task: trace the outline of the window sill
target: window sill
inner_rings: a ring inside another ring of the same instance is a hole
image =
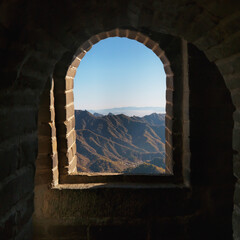
[[[157,175],[130,175],[115,173],[109,173],[105,174],[99,173],[78,173],[74,174],[60,176],[60,180],[59,184],[54,188],[61,189],[65,189],[65,188],[69,189],[104,188],[163,188],[167,188],[178,187],[180,188],[185,187],[189,187],[185,182],[181,176],[177,177],[176,175],[165,174]]]
[[[163,183],[153,183],[149,184],[143,183],[92,183],[78,184],[74,183],[76,184],[60,184],[52,188],[52,189],[57,190],[75,190],[80,189],[78,190],[91,189],[175,189],[189,189],[189,187],[183,184]]]

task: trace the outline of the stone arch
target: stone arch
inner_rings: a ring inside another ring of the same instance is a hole
[[[239,166],[240,161],[239,154],[240,149],[239,138],[239,109],[240,105],[239,98],[239,25],[239,1],[185,1],[184,4],[180,1],[122,1],[120,6],[116,1],[110,1],[108,6],[100,6],[86,1],[87,6],[70,1],[66,4],[58,2],[58,8],[53,13],[54,3],[26,1],[24,9],[19,1],[15,1],[16,6],[11,2],[4,1],[3,7],[6,14],[1,17],[2,46],[7,56],[2,66],[3,70],[2,74],[3,90],[8,89],[1,97],[1,103],[6,106],[17,103],[17,106],[28,103],[38,105],[35,92],[31,90],[35,88],[41,91],[37,84],[44,85],[46,78],[40,74],[50,54],[54,59],[49,71],[53,71],[55,63],[59,61],[62,54],[67,51],[71,51],[76,39],[82,39],[78,35],[85,34],[92,35],[96,34],[96,24],[99,32],[104,28],[109,29],[117,27],[129,26],[136,30],[163,32],[183,37],[203,51],[211,61],[215,62],[224,77],[226,85],[231,93],[236,110],[233,117],[235,121],[233,139],[234,159],[234,175],[239,179],[240,175]],[[240,237],[239,226],[239,180],[236,186],[234,203],[235,207],[233,218],[234,238]],[[30,147],[24,147],[25,151],[19,154],[19,158],[26,159],[23,155],[30,156],[28,161],[33,165],[36,157],[29,153],[37,150],[36,135],[33,140],[25,138]],[[24,109],[18,110],[13,109],[9,111],[4,110],[4,116],[8,121],[8,126],[16,126],[16,118],[28,112]],[[5,204],[3,213],[13,214],[9,211],[17,200],[24,200],[20,203],[21,209],[25,209],[25,205],[32,206],[32,200],[28,202],[20,195]],[[18,137],[26,133],[26,128],[13,128],[3,136],[11,140],[13,136]],[[14,234],[19,236],[25,232],[30,232],[30,224],[24,220],[22,230],[14,230]],[[9,165],[7,161],[3,162],[2,171],[9,174],[15,173],[15,168]],[[8,148],[4,149],[4,158],[14,159],[17,163],[17,157],[10,155]],[[24,192],[32,193],[32,186],[24,186]],[[12,187],[19,192],[19,185],[8,183],[8,187]],[[59,44],[63,49],[58,48],[59,53],[51,55]],[[32,210],[31,209],[24,219],[30,220]],[[25,175],[28,182],[33,181],[33,176]],[[103,11],[111,13],[109,17]],[[30,73],[27,77],[23,73]],[[11,171],[4,171],[11,167]],[[42,57],[38,56],[40,50]],[[18,210],[13,210],[14,215]],[[21,91],[28,87],[27,91]],[[51,19],[50,25],[47,20]],[[14,39],[11,37],[14,32]],[[25,121],[25,126],[29,123]],[[1,175],[4,179],[6,175]]]
[[[56,109],[59,109],[59,103],[61,103],[65,106],[66,104],[66,108],[64,110],[61,105],[61,111],[57,111],[56,115],[61,118],[62,116],[62,122],[57,122],[56,126],[61,128],[62,134],[60,132],[60,137],[62,136],[64,140],[63,142],[58,142],[58,144],[62,147],[59,147],[67,152],[61,152],[60,151],[60,155],[63,153],[68,157],[69,156],[73,156],[72,152],[68,154],[67,149],[68,148],[64,147],[64,144],[68,144],[68,139],[67,139],[65,134],[69,132],[70,134],[67,136],[73,135],[70,137],[69,144],[70,148],[71,146],[71,141],[74,140],[74,134],[71,133],[71,129],[74,125],[74,121],[72,117],[72,113],[73,109],[71,103],[69,106],[69,104],[72,100],[72,95],[67,96],[63,91],[67,85],[68,90],[71,90],[73,87],[73,79],[75,75],[75,71],[80,58],[75,62],[72,58],[73,54],[68,54],[63,57],[67,60],[65,61],[63,65],[63,70],[61,66],[56,66],[57,70],[54,75],[54,79],[56,80],[55,92],[56,100],[56,106],[55,104]],[[205,178],[203,182],[201,182],[199,175],[194,181],[195,186],[194,187],[195,195],[191,196],[194,200],[194,202],[199,203],[198,197],[199,199],[201,196],[204,201],[207,201],[208,195],[212,194],[212,191],[214,191],[216,182],[210,183],[211,187],[203,185],[209,180]],[[74,174],[74,160],[69,159],[71,160],[69,162],[67,158],[64,167],[62,170],[63,174],[65,170],[66,175],[69,174]],[[68,194],[66,194],[63,190],[61,197],[63,197],[65,200],[67,202],[74,199],[75,198],[71,199],[72,193],[68,192]],[[83,46],[79,54],[85,55],[85,51],[90,50],[88,44],[90,43],[88,42],[87,41],[85,50],[84,50]],[[177,192],[175,188],[174,190],[177,196],[182,200],[179,202],[184,201],[188,201],[183,196],[182,198],[181,193]],[[58,195],[55,190],[54,194],[57,198],[56,203],[57,201],[61,201],[59,196]],[[226,232],[227,232],[231,231],[230,226],[230,224],[228,224]],[[229,194],[228,204],[229,204],[229,199],[232,198],[232,193],[229,189],[230,196]],[[187,192],[190,190],[188,190],[185,193],[188,198],[192,193]],[[66,116],[71,118],[70,122],[66,121],[66,120]],[[207,219],[208,215],[208,214],[204,215],[204,212],[202,217]],[[70,168],[66,167],[69,163],[72,164],[72,168],[70,165]],[[200,212],[205,210],[204,208],[202,209],[198,209]],[[87,196],[82,202],[87,201]],[[60,183],[64,183],[65,181],[61,181],[61,177],[60,179]],[[71,181],[67,183],[75,183],[77,182]],[[77,65],[72,67],[71,67],[73,63]],[[171,199],[169,206],[173,203]],[[222,186],[220,186],[218,190],[216,191],[217,193]],[[229,211],[230,207],[228,206],[228,213],[231,212]],[[219,206],[218,204],[215,210],[214,208],[214,212]],[[67,208],[70,212],[71,212],[71,208]],[[66,78],[65,78],[67,74],[67,82],[66,80],[65,82]],[[167,192],[165,196],[169,196]],[[72,212],[72,216],[76,216]],[[214,217],[209,220],[210,221],[215,218]],[[176,128],[179,128],[179,125],[177,125]],[[69,111],[68,113],[68,107],[70,107]],[[205,169],[207,169],[207,167],[205,164]],[[165,192],[163,190],[159,190],[161,193],[161,191]],[[180,210],[178,209],[175,211],[177,212]],[[174,44],[170,45],[174,47]],[[160,199],[156,196],[159,201]],[[221,206],[221,200],[220,202],[219,200],[220,204]],[[182,207],[178,205],[178,207],[180,207],[181,208]],[[192,215],[195,216],[195,213]],[[212,182],[213,178],[211,178]],[[228,214],[228,218],[229,220],[229,216]],[[172,63],[171,59],[170,62]],[[225,207],[224,203],[223,206]],[[103,35],[106,36],[106,34]],[[209,177],[209,175],[206,176]],[[225,189],[225,187],[222,188]],[[60,174],[61,176],[61,171]],[[185,191],[184,189],[183,192]]]
[[[178,59],[172,54],[170,54],[170,61],[167,56],[168,54],[160,48],[159,43],[152,40],[147,36],[139,32],[127,29],[120,29],[119,28],[109,31],[103,32],[93,36],[82,44],[76,51],[71,61],[70,66],[66,68],[66,76],[63,75],[59,81],[65,82],[65,84],[60,84],[61,86],[59,90],[62,93],[66,92],[61,97],[66,99],[60,103],[63,105],[58,107],[65,108],[65,113],[66,119],[62,118],[61,121],[64,129],[60,131],[61,138],[59,138],[61,149],[58,151],[62,151],[64,143],[68,146],[64,148],[66,152],[59,161],[61,162],[60,173],[60,178],[67,175],[76,173],[76,149],[74,125],[75,123],[74,116],[73,93],[73,83],[77,68],[87,51],[89,51],[94,44],[108,37],[124,37],[135,40],[143,44],[155,53],[163,63],[166,76],[166,87],[167,85],[166,94],[166,167],[167,173],[173,173],[177,175],[178,169],[182,168],[182,158],[184,158],[185,165],[188,166],[189,162],[190,153],[188,145],[188,140],[189,130],[188,124],[189,124],[187,111],[188,107],[188,97],[185,97],[181,100],[183,94],[188,95],[187,75],[182,77],[182,73],[185,71],[185,75],[187,71],[187,61],[186,56],[181,55],[186,49],[186,42],[180,40],[172,37],[167,37],[172,41],[174,40],[178,46],[177,55]],[[180,146],[173,146],[173,142],[179,133],[172,131],[173,118],[175,122],[184,121],[183,131],[185,148],[178,151],[184,151],[184,156],[178,156],[179,160],[177,160],[173,170],[173,156],[172,151],[176,148],[180,148]],[[175,68],[175,74],[177,73],[184,86],[182,90],[178,90],[178,94],[175,93],[174,84],[174,73],[171,67]],[[185,114],[182,120],[179,111],[173,108],[173,100],[176,95],[181,102],[184,102],[179,105]],[[179,65],[185,65],[184,69],[179,68]],[[167,36],[163,35],[165,39]],[[172,67],[170,64],[172,61]],[[183,173],[179,173],[180,176]]]

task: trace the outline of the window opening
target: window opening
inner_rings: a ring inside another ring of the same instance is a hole
[[[168,182],[188,184],[190,155],[189,144],[189,117],[188,110],[189,106],[188,101],[189,92],[188,83],[188,72],[187,44],[184,40],[168,35],[162,34],[155,36],[153,40],[139,32],[132,31],[127,29],[115,29],[110,31],[100,33],[83,42],[75,52],[70,60],[71,55],[67,54],[63,56],[61,61],[56,65],[53,77],[54,81],[55,117],[56,121],[57,145],[57,154],[59,177],[59,183],[134,183],[159,183]],[[130,174],[102,172],[77,172],[77,146],[75,126],[74,96],[73,92],[74,88],[73,84],[78,67],[83,58],[93,46],[102,40],[107,39],[113,37],[121,37],[138,41],[154,52],[163,64],[166,77],[166,99],[165,132],[165,174]]]
[[[75,123],[77,154],[77,171],[83,173],[150,174],[165,174],[165,133],[166,77],[162,62],[154,53],[154,52],[135,40],[125,38],[113,37],[101,41],[94,45],[82,59],[74,79],[74,91]]]

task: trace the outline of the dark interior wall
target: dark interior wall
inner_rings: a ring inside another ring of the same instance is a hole
[[[219,71],[214,63],[210,63],[204,54],[191,44],[188,44],[189,62],[189,88],[190,92],[189,101],[190,113],[190,140],[191,162],[191,182],[194,195],[194,201],[200,203],[202,210],[202,217],[206,220],[201,220],[201,234],[203,239],[205,233],[211,239],[221,238],[224,239],[231,239],[232,231],[232,225],[231,220],[233,207],[233,203],[232,199],[234,191],[234,185],[236,180],[233,175],[233,171],[232,160],[233,156],[232,143],[232,136],[233,122],[232,115],[235,109],[232,103],[231,96],[226,87],[224,80]]]
[[[189,80],[190,95],[189,99],[190,109],[190,139],[191,161],[191,188],[169,185],[164,185],[153,188],[145,187],[141,185],[124,188],[118,186],[114,188],[107,184],[100,188],[96,186],[89,189],[80,189],[78,185],[61,186],[61,190],[57,189],[49,189],[45,183],[35,187],[36,198],[35,203],[36,210],[34,219],[35,231],[35,239],[80,239],[112,239],[113,235],[115,239],[225,239],[231,239],[232,233],[232,222],[233,200],[234,180],[232,170],[232,131],[233,125],[232,114],[234,110],[230,95],[225,85],[224,81],[215,64],[209,62],[204,54],[189,43],[188,48]]]
[[[189,100],[190,108],[190,121],[191,135],[190,140],[191,152],[193,160],[191,161],[192,183],[197,185],[214,184],[229,184],[233,179],[232,168],[232,162],[231,160],[233,156],[232,141],[232,137],[233,121],[232,116],[235,109],[232,103],[230,92],[226,90],[226,85],[222,76],[214,63],[210,63],[204,54],[191,44],[188,44],[189,60],[189,80],[190,96]]]
[[[62,56],[61,60],[56,64],[53,76],[54,82],[55,116],[57,137],[57,141],[59,168],[59,183],[73,183],[80,182],[79,177],[69,175],[76,167],[76,163],[73,158],[75,158],[74,145],[75,139],[73,140],[75,121],[74,115],[73,89],[73,81],[78,65],[74,63],[72,63],[73,59],[77,59],[77,64],[81,61],[75,57],[79,54],[80,59],[87,53],[83,51],[84,46],[87,52],[90,50],[93,44],[97,42],[110,36],[113,37],[117,36],[132,39],[143,44],[155,53],[163,63],[166,76],[166,83],[167,87],[166,94],[166,149],[166,162],[169,172],[175,172],[174,179],[175,182],[182,179],[182,161],[184,154],[189,154],[189,149],[183,149],[182,145],[184,136],[188,141],[188,133],[185,134],[181,125],[184,120],[181,112],[188,110],[188,104],[187,100],[183,100],[184,77],[187,73],[188,64],[187,57],[187,42],[180,38],[165,34],[151,32],[147,35],[127,29],[113,29],[113,30],[97,34],[84,42],[75,53],[70,54],[70,52]],[[185,113],[186,119],[188,119],[188,114]],[[123,181],[128,181],[125,176]],[[89,181],[88,178],[82,181]],[[119,176],[119,177],[117,181],[121,181]],[[100,181],[105,182],[102,178]],[[172,143],[175,143],[174,148]]]
[[[118,27],[127,27],[141,31],[147,34],[149,29],[156,32],[162,32],[182,37],[191,42],[204,52],[210,61],[214,61],[220,70],[231,93],[232,99],[236,109],[233,116],[235,121],[233,134],[234,162],[234,175],[239,178],[239,167],[240,161],[239,152],[240,148],[239,135],[240,110],[239,77],[240,62],[239,53],[240,48],[239,41],[239,1],[233,1],[130,1],[108,1],[103,4],[92,1],[79,2],[73,1],[51,1],[3,0],[0,4],[0,40],[1,68],[0,111],[1,119],[0,130],[1,134],[0,153],[1,166],[0,171],[0,233],[1,239],[30,239],[33,208],[33,183],[37,153],[37,120],[39,97],[49,76],[53,73],[54,66],[59,60],[64,52],[71,51],[85,39],[99,32]],[[194,229],[193,224],[185,220],[184,227],[179,228],[180,217],[174,217],[176,225],[168,223],[168,217],[150,224],[154,229],[152,235],[158,237],[157,233],[161,231],[160,222],[165,226],[172,226],[169,234],[173,234],[172,228],[177,232],[186,231],[190,234],[201,223],[200,219],[205,219],[210,216],[212,220],[217,216],[216,212],[220,207],[220,203],[229,205],[229,198],[222,195],[233,188],[214,183],[213,179],[209,178],[205,185],[197,188],[208,189],[207,184],[212,189],[214,184],[221,189],[217,191],[205,191],[206,194],[196,195],[195,201],[189,201],[198,207],[200,201],[205,208],[205,215],[195,219]],[[239,183],[236,184],[234,203],[233,226],[235,239],[239,239],[239,224],[240,220],[239,207]],[[86,201],[86,207],[91,217],[91,207],[88,203],[97,203],[93,196],[91,200]],[[174,192],[172,199],[169,203],[178,206],[179,201]],[[149,196],[148,205],[141,201],[141,211],[147,206],[153,206]],[[105,195],[97,190],[95,194],[103,201]],[[66,191],[56,193],[61,201]],[[163,206],[156,214],[163,216],[165,209]],[[162,199],[160,191],[154,190],[158,196],[155,200]],[[219,166],[218,175],[222,174],[221,165],[217,163],[214,167]],[[112,205],[107,216],[113,214],[115,209]],[[212,200],[211,204],[205,205],[207,198]],[[202,154],[197,149],[194,157]],[[125,198],[127,202],[131,200],[126,193]],[[126,224],[125,229],[135,231]],[[229,216],[229,208],[226,208],[226,216]],[[137,211],[128,217],[137,216]],[[222,165],[227,163],[220,157]],[[189,202],[185,201],[183,206],[187,206]],[[66,198],[71,199],[70,195],[66,194]],[[223,216],[221,209],[218,216]],[[100,233],[96,230],[90,234]],[[129,215],[132,209],[127,208]],[[226,229],[229,233],[229,222]],[[80,196],[86,196],[79,191]],[[197,184],[198,178],[193,179]],[[217,144],[220,148],[220,139]],[[217,154],[216,147],[213,151]],[[214,154],[209,152],[209,157]],[[59,209],[59,215],[63,211]],[[216,207],[212,208],[217,201]],[[193,166],[197,163],[193,161]],[[167,203],[166,199],[163,203]]]

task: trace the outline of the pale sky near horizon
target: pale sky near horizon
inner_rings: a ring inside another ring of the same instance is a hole
[[[152,51],[142,44],[136,41],[125,38],[114,37],[105,39],[94,45],[90,51],[83,58],[78,68],[74,81],[74,101],[75,109],[88,110],[92,110],[132,106],[139,107],[165,107],[166,76],[164,71],[162,62]]]

